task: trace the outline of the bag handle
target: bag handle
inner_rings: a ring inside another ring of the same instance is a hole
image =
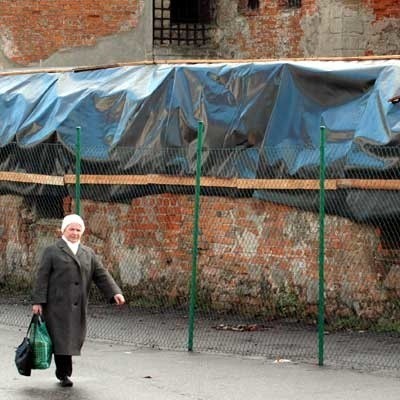
[[[44,321],[43,317],[39,314],[33,314],[32,318],[28,327],[28,328],[26,336],[29,336],[30,332],[32,328],[35,324],[41,325]]]
[[[31,319],[30,323],[27,330],[26,336],[29,337],[29,336],[31,329],[35,322],[37,317],[37,314],[33,314],[32,318]]]

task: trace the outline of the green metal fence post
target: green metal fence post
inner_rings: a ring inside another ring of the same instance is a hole
[[[318,313],[318,363],[321,367],[324,363],[324,326],[325,316],[324,312],[325,307],[324,294],[324,257],[325,249],[324,234],[325,212],[325,127],[321,125],[320,130],[320,189],[319,204],[320,204],[319,211],[319,290]]]
[[[201,162],[202,150],[202,146],[204,126],[203,122],[199,122],[198,127],[197,147],[196,158],[196,169],[195,192],[194,224],[193,233],[192,265],[192,269],[190,289],[189,325],[188,351],[193,351],[193,343],[194,325],[196,301],[197,279],[198,244],[199,228],[200,191]]]
[[[75,176],[75,213],[79,215],[81,214],[81,203],[80,205],[81,195],[80,179],[81,171],[81,127],[77,127],[76,130],[76,166],[75,171],[76,169]]]

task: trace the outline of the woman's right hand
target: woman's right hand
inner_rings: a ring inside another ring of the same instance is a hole
[[[34,304],[32,308],[32,312],[35,314],[43,315],[42,314],[42,305],[40,304]]]

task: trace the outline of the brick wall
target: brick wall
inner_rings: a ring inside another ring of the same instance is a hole
[[[287,0],[260,0],[258,9],[248,9],[245,0],[215,0],[214,22],[211,26],[211,43],[207,46],[152,46],[152,1],[138,0],[40,0],[35,1],[19,0],[0,0],[0,68],[37,65],[50,66],[60,66],[102,64],[131,61],[172,58],[218,58],[229,59],[383,55],[400,53],[400,3],[396,0],[302,0],[302,7],[287,7]]]
[[[318,284],[318,215],[285,206],[254,199],[217,197],[201,197],[199,249],[199,302],[215,309],[255,314],[278,315],[292,311],[298,316],[315,316],[317,308]],[[162,194],[133,199],[130,204],[115,204],[84,201],[82,207],[87,226],[84,241],[98,252],[107,266],[122,282],[133,300],[141,298],[173,304],[187,301],[192,259],[193,225],[193,196],[169,194]],[[326,251],[325,266],[326,288],[326,307],[328,318],[357,316],[363,318],[376,319],[391,312],[392,299],[400,297],[399,263],[379,253],[379,234],[373,227],[357,224],[338,216],[326,216]],[[42,248],[57,237],[60,223],[58,219],[40,219],[22,198],[11,196],[0,196],[0,250],[0,278],[18,276],[25,279],[32,277]],[[66,212],[74,210],[70,199],[66,198],[63,204]]]
[[[137,26],[144,0],[39,0],[32,1],[22,0],[0,0],[0,41],[1,49],[5,57],[17,64],[22,65],[34,64],[46,59],[55,52],[82,46],[87,47],[94,46],[100,38],[110,35],[134,30]]]
[[[230,0],[219,0],[217,8],[217,28],[215,37],[219,48],[219,58],[284,58],[303,57],[384,55],[400,53],[400,3],[396,0],[302,0],[301,8],[289,8],[285,0],[260,0],[260,9],[250,10],[245,6],[246,2],[239,3],[239,7],[232,7]]]

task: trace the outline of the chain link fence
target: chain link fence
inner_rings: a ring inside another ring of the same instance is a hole
[[[30,318],[30,294],[41,251],[58,238],[62,217],[76,210],[78,203],[87,227],[83,241],[95,250],[123,289],[128,305],[121,310],[107,306],[95,287],[92,291],[88,333],[90,337],[168,349],[207,351],[263,356],[278,362],[293,361],[317,363],[321,352],[318,321],[320,278],[320,154],[318,149],[304,149],[294,146],[269,148],[201,149],[201,184],[196,192],[197,153],[195,148],[114,148],[110,150],[82,146],[79,197],[76,198],[76,150],[54,143],[46,143],[30,148],[10,144],[0,149],[0,280],[1,300],[0,323],[26,327]],[[385,369],[400,371],[399,299],[400,281],[398,218],[397,148],[355,149],[346,158],[334,147],[326,149],[324,259],[324,282],[323,351],[325,364],[370,370]],[[371,167],[364,168],[366,156]]]

